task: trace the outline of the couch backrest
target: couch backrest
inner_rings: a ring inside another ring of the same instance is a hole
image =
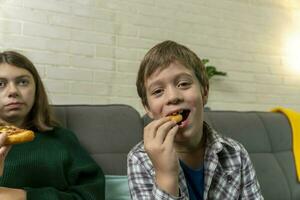
[[[115,104],[113,105],[53,105],[54,111],[59,120],[62,124],[62,126],[74,131],[83,147],[86,149],[103,170],[105,174],[112,175],[127,175],[126,162],[127,154],[132,147],[142,139],[143,124],[139,114],[135,109],[127,105],[121,105]]]
[[[292,134],[290,125],[288,119],[282,113],[262,112],[255,112],[219,111],[212,111],[206,110],[204,114],[204,118],[218,133],[232,138],[242,143],[249,153],[251,159],[255,168],[258,179],[261,186],[262,192],[266,200],[300,200],[300,184],[297,180],[295,165],[292,149]],[[144,124],[148,124],[151,120],[146,114],[143,118]]]
[[[262,188],[262,192],[266,200],[300,200],[300,185],[297,181],[294,160],[292,152],[292,145],[291,128],[286,117],[280,113],[262,112],[246,112],[224,111],[205,111],[205,120],[209,123],[221,134],[228,136],[241,142],[249,152],[252,161],[256,170],[258,179]],[[105,174],[112,175],[126,175],[126,157],[130,149],[142,139],[142,134],[144,123],[141,119],[139,113],[132,107],[125,105],[55,105],[54,110],[62,125],[74,131],[83,146],[91,155],[102,168]],[[145,120],[148,122],[148,118],[142,118]]]
[[[237,140],[243,144],[249,153],[255,167],[257,174],[257,176],[261,186],[262,192],[266,200],[300,200],[300,185],[297,181],[296,176],[295,164],[292,151],[292,134],[290,125],[288,119],[283,114],[267,112],[242,112],[220,111],[211,111],[209,112],[205,112],[205,118],[218,132]]]

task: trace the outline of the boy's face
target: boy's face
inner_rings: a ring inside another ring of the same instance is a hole
[[[166,68],[162,70],[157,70],[145,81],[146,93],[148,104],[145,108],[151,118],[156,119],[170,115],[174,113],[182,113],[184,120],[179,126],[179,130],[175,138],[175,142],[186,142],[184,141],[199,143],[202,137],[203,121],[203,107],[207,100],[207,95],[202,95],[200,84],[193,71],[187,68],[178,62],[173,62]]]

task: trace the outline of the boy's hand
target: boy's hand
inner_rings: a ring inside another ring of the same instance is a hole
[[[0,134],[0,176],[2,176],[3,175],[4,163],[6,157],[11,147],[12,146],[8,146],[4,145],[4,143],[6,139],[7,135],[5,134]]]
[[[169,117],[165,117],[154,121],[147,125],[144,129],[144,143],[145,149],[153,164],[156,175],[156,183],[159,187],[161,189],[170,194],[174,196],[178,196],[178,182],[179,166],[179,162],[174,145],[174,139],[178,129],[176,122],[172,121]]]

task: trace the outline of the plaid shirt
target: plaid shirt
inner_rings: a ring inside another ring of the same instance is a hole
[[[261,193],[259,184],[256,177],[254,168],[247,152],[241,144],[229,138],[219,135],[204,122],[204,129],[207,136],[204,160],[205,182],[203,200],[214,200],[231,200],[235,199],[250,200],[259,200],[264,199]],[[180,167],[179,178],[179,185],[180,197],[175,197],[170,195],[159,188],[155,183],[155,172],[151,162],[146,152],[145,153],[143,142],[141,141],[129,152],[127,161],[128,167],[128,177],[130,193],[133,200],[189,200],[189,195],[186,180],[182,169]]]

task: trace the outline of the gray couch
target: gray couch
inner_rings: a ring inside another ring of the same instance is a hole
[[[293,155],[292,152],[291,128],[287,119],[284,115],[278,113],[262,112],[244,112],[222,111],[205,111],[205,120],[221,133],[239,141],[245,146],[249,153],[254,164],[263,194],[266,200],[300,200],[300,183],[297,182]],[[129,150],[142,139],[142,133],[144,121],[136,110],[129,106],[125,105],[55,105],[54,110],[62,124],[76,133],[81,143],[102,168],[105,174],[110,175],[126,176],[126,156]],[[107,196],[111,196],[112,191],[117,194],[112,199],[122,199],[129,198],[125,183],[123,180],[123,187],[118,186],[113,190],[107,189]],[[106,187],[115,187],[113,183],[108,183]],[[122,193],[127,193],[121,198],[117,198]]]

